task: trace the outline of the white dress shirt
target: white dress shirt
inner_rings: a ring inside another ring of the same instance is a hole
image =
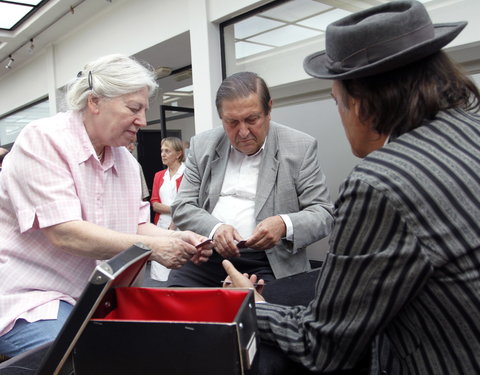
[[[243,239],[248,239],[253,233],[256,227],[255,212],[255,202],[259,173],[262,156],[265,145],[265,142],[258,152],[252,155],[247,155],[231,147],[227,166],[222,187],[218,201],[211,214],[222,222],[214,227],[210,234],[211,239],[219,226],[223,224],[228,224],[233,226],[239,233]],[[293,226],[288,215],[280,215],[284,221],[287,228],[287,239],[293,240]]]
[[[169,169],[167,169],[163,177],[163,181],[159,191],[159,195],[161,203],[171,206],[177,194],[177,179],[183,175],[185,168],[185,164],[182,162],[175,174],[171,177]],[[158,281],[166,281],[170,273],[170,269],[157,262],[151,262],[151,278]],[[157,224],[157,226],[168,229],[172,221],[171,214],[166,213],[162,213],[159,217]]]
[[[163,182],[159,190],[159,195],[161,202],[166,205],[171,206],[177,194],[177,185],[176,180],[182,176],[184,172],[185,168],[185,164],[182,162],[180,166],[174,175],[175,176],[170,176],[170,172],[168,168],[163,177]],[[158,218],[157,226],[167,229],[171,223],[172,219],[171,214],[163,213]]]

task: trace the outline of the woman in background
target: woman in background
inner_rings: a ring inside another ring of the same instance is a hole
[[[161,153],[162,163],[168,167],[156,173],[154,177],[151,200],[150,200],[152,208],[155,213],[154,222],[158,227],[175,230],[175,225],[172,221],[171,212],[171,205],[175,198],[182,179],[185,168],[184,162],[185,158],[185,154],[182,141],[176,137],[167,137],[162,140],[161,145]],[[166,281],[170,270],[157,262],[152,262],[151,267],[151,277],[156,280],[162,281]]]

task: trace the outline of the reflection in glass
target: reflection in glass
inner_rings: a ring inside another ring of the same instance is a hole
[[[16,0],[14,1],[0,1],[0,29],[11,30],[15,26],[22,20],[22,22],[26,20],[25,15],[34,13],[32,11],[39,7],[42,0]]]
[[[293,25],[289,25],[267,32],[261,34],[255,37],[248,39],[254,42],[266,44],[271,46],[280,47],[285,46],[292,43],[301,41],[321,34],[320,31],[313,30]]]
[[[232,23],[223,28],[225,42],[224,46],[227,75],[242,69],[252,59],[266,59],[286,53],[287,49],[290,53],[298,48],[304,48],[308,45],[307,50],[312,52],[319,47],[318,41],[322,41],[326,26],[330,23],[351,13],[349,10],[336,8],[314,0],[292,0],[273,7]]]
[[[331,23],[352,13],[341,9],[332,9],[331,11],[314,16],[303,20],[298,22],[298,24],[304,26],[313,28],[321,30],[326,30],[326,27]]]
[[[20,132],[27,124],[34,120],[44,118],[50,116],[49,109],[49,100],[47,99],[11,114],[6,116],[0,120],[0,145],[4,145],[13,143]]]

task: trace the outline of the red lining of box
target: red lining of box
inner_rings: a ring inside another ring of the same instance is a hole
[[[214,322],[225,323],[233,321],[248,292],[244,290],[222,289],[160,289],[150,288],[120,287],[114,289],[118,306],[108,314],[102,320],[177,321],[202,322]]]

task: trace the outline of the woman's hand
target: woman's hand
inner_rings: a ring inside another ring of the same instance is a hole
[[[183,240],[183,239],[172,236],[166,237],[154,237],[149,240],[147,246],[152,249],[151,259],[154,260],[168,268],[173,269],[179,269],[196,255],[198,251],[192,244]]]
[[[202,263],[207,261],[212,254],[214,245],[213,241],[204,236],[198,234],[191,231],[176,231],[174,236],[178,236],[183,240],[195,246],[196,250],[196,254],[192,256],[191,261],[197,264]]]

